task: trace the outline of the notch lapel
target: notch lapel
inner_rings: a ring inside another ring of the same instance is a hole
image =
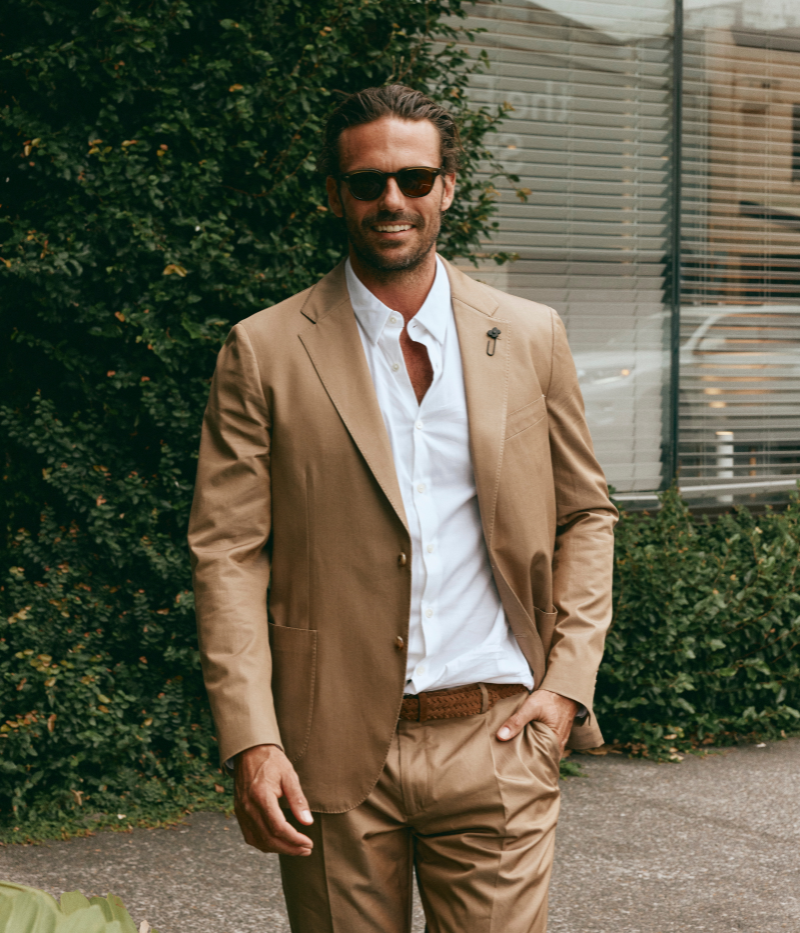
[[[343,266],[339,266],[312,289],[302,312],[314,324],[304,328],[298,335],[309,356],[318,376],[357,448],[404,526],[408,527],[388,435],[378,403],[346,285]]]

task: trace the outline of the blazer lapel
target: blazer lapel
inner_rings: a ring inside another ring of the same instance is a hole
[[[388,435],[380,410],[358,330],[358,325],[349,299],[342,263],[311,289],[302,313],[314,324],[303,329],[299,336],[326,391],[367,465],[403,524],[408,527]]]
[[[489,292],[448,263],[447,268],[450,278],[454,312],[459,339],[465,386],[473,467],[487,546],[491,547],[506,426],[510,354],[510,345],[513,338],[509,323],[496,318],[497,303]],[[500,331],[494,340],[486,333],[494,327]]]

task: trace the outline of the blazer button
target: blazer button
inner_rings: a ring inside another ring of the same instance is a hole
[[[405,644],[404,640],[402,636],[398,635],[395,640],[395,645],[397,650],[401,650],[404,648]]]
[[[406,566],[407,562],[407,557],[405,553],[401,552],[398,557],[398,565],[402,567]]]

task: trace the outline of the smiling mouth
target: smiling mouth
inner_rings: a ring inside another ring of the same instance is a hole
[[[378,232],[401,232],[412,229],[414,225],[408,224],[382,224],[378,225],[374,225],[373,229]]]

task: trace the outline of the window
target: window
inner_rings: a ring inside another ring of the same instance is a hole
[[[610,483],[628,498],[643,500],[672,480],[670,452],[678,451],[680,485],[687,496],[724,502],[783,499],[800,473],[800,46],[800,3],[774,0],[682,0],[684,31],[678,43],[673,40],[675,0],[505,0],[471,5],[469,26],[484,28],[471,54],[485,48],[492,66],[488,74],[472,80],[470,94],[476,103],[512,105],[493,148],[496,156],[530,194],[522,204],[510,186],[500,192],[498,234],[487,247],[517,252],[519,259],[501,270],[486,264],[476,276],[510,292],[555,306],[564,318],[578,369],[596,451]],[[674,126],[676,79],[681,78],[682,124]],[[673,268],[680,271],[680,296],[667,293]],[[670,401],[678,400],[677,437],[673,436]],[[671,378],[670,357],[678,362],[678,379]],[[678,232],[680,256],[672,262]]]
[[[500,192],[499,232],[490,246],[518,253],[519,259],[498,272],[497,266],[484,265],[476,276],[509,292],[554,306],[564,318],[580,378],[595,448],[610,483],[620,491],[658,489],[664,479],[662,454],[669,399],[669,309],[664,302],[669,230],[671,36],[673,8],[671,0],[633,0],[623,3],[598,0],[560,0],[547,4],[507,0],[497,4],[476,3],[468,24],[487,30],[476,38],[474,53],[485,47],[492,64],[489,73],[472,81],[471,96],[477,103],[513,106],[493,147],[496,156],[530,193],[523,204],[509,186]]]

